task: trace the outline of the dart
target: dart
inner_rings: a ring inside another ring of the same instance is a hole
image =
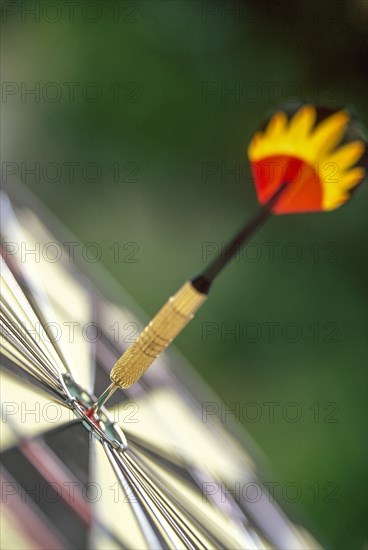
[[[118,388],[127,388],[136,383],[156,359],[186,326],[206,300],[214,281],[248,240],[272,215],[330,211],[340,207],[349,200],[353,191],[364,179],[366,174],[367,146],[361,130],[352,116],[346,109],[334,110],[319,108],[311,104],[305,104],[292,112],[280,109],[270,117],[262,129],[254,134],[248,148],[248,155],[257,195],[261,208],[252,220],[247,222],[229,242],[225,249],[198,275],[186,282],[165,304],[153,318],[135,341],[113,366],[110,376],[111,384],[94,403],[88,414],[95,414]]]
[[[163,362],[159,357],[152,370],[148,368],[189,321],[213,291],[215,283],[235,253],[272,215],[331,210],[346,202],[365,174],[365,141],[353,118],[344,110],[332,112],[305,105],[303,112],[275,112],[251,141],[248,152],[260,209],[242,226],[224,250],[196,276],[188,280],[154,318],[138,339],[140,347],[133,346],[119,359],[123,349],[105,331],[97,342],[87,341],[82,328],[94,322],[100,327],[129,322],[135,305],[119,286],[108,298],[60,245],[73,240],[29,193],[15,182],[0,193],[2,258],[1,263],[2,296],[0,302],[2,421],[0,464],[7,501],[1,512],[2,526],[11,523],[1,547],[7,548],[232,548],[286,548],[303,550],[320,547],[308,530],[288,517],[262,484],[258,474],[259,456],[253,456],[250,444],[233,435],[227,421],[212,413],[203,418],[206,403],[224,406],[199,379],[188,363],[173,352]],[[51,243],[64,251],[59,262],[50,262],[34,253],[37,243]],[[239,482],[241,486],[260,488],[256,503],[233,491]],[[78,324],[72,341],[64,330],[56,340],[48,327],[61,327],[71,322]],[[100,490],[100,497],[92,502],[83,495],[87,485]],[[23,243],[33,254],[25,265],[19,252]],[[51,485],[62,488],[60,498],[46,498]],[[68,487],[76,486],[75,498],[70,502]],[[112,291],[115,283],[105,275],[106,286]],[[120,394],[111,398],[108,408],[103,405],[120,386]],[[116,361],[115,373],[109,383],[110,370]],[[299,119],[293,138],[287,137]],[[13,489],[22,486],[22,494]],[[318,143],[314,141],[322,129]]]

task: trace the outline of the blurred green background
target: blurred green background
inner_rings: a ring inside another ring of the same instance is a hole
[[[362,120],[367,114],[366,40],[368,5],[366,1],[203,2],[199,1],[107,1],[74,3],[74,8],[64,2],[3,2],[3,87],[2,91],[3,149],[3,182],[12,170],[83,242],[98,242],[102,262],[148,313],[152,315],[185,278],[201,270],[205,254],[222,244],[258,207],[244,152],[250,137],[265,115],[282,101],[317,100],[333,108],[348,103]],[[291,515],[304,517],[311,530],[328,548],[361,549],[366,543],[364,515],[366,491],[366,370],[367,190],[363,185],[352,202],[333,213],[272,218],[253,240],[254,244],[218,281],[211,300],[177,341],[177,346],[231,409],[241,406],[240,420],[271,461],[273,479],[284,485],[294,481],[303,490],[298,504],[287,503],[278,489],[275,494]],[[295,414],[289,404],[296,403],[301,416],[295,423],[286,418]],[[40,178],[26,172],[39,162]],[[276,403],[274,422],[270,417],[268,402]],[[256,402],[258,418],[253,422],[255,411],[246,406]],[[270,338],[269,323],[276,323],[274,338]],[[239,331],[238,336],[226,332],[233,327]],[[268,250],[275,245],[273,262]],[[119,262],[114,255],[117,246],[120,251]],[[127,256],[134,249],[134,263]],[[293,343],[295,325],[299,333]]]

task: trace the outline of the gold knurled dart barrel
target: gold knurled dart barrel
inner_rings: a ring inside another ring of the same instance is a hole
[[[137,339],[119,359],[115,364],[111,372],[110,377],[114,385],[123,388],[127,388],[137,382],[143,374],[153,362],[170,343],[183,329],[189,322],[193,318],[195,313],[206,299],[207,295],[199,292],[195,289],[190,281],[187,281],[164,305],[146,327]]]

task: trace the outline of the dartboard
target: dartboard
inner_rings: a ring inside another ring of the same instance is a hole
[[[1,198],[2,232],[1,287],[1,368],[2,424],[1,428],[2,547],[22,549],[211,548],[251,549],[276,547],[294,549],[317,546],[305,530],[291,522],[266,491],[257,474],[258,460],[253,458],[247,436],[220,420],[210,407],[219,400],[175,349],[164,353],[136,384],[125,390],[116,392],[102,411],[100,421],[91,420],[86,412],[96,397],[108,386],[111,367],[129,344],[131,335],[144,326],[139,310],[128,295],[101,270],[77,257],[78,241],[23,189],[13,185]]]

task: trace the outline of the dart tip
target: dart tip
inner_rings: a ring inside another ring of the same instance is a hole
[[[98,411],[114,393],[118,387],[113,383],[111,383],[95,402],[89,410],[88,409],[87,415],[90,416],[94,416]]]

